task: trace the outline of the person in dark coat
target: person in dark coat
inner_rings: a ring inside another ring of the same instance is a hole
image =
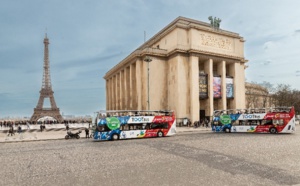
[[[22,133],[22,128],[20,124],[18,127],[18,132],[19,134]]]
[[[86,138],[89,138],[89,129],[87,128],[85,128]]]

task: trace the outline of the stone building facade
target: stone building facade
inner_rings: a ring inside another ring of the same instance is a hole
[[[204,22],[182,17],[179,17],[172,22],[143,44],[115,66],[106,73],[104,77],[106,81],[106,110],[175,110],[177,118],[188,118],[193,122],[205,117],[211,117],[214,110],[226,109],[245,108],[245,64],[247,61],[244,57],[244,40],[239,34],[212,27],[212,25]]]
[[[264,108],[271,107],[270,101],[270,97],[268,89],[257,84],[251,83],[247,83],[246,81],[245,85],[245,87],[246,93],[245,91],[246,96],[245,105],[246,107],[244,108]]]

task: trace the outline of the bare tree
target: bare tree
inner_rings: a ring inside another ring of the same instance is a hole
[[[290,85],[282,84],[278,84],[276,88],[276,92],[274,93],[272,97],[274,98],[275,104],[275,105],[280,107],[285,106],[289,106],[289,105],[291,101],[291,89]]]

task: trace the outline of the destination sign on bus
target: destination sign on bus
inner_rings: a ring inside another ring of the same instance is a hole
[[[260,113],[262,114],[241,114],[238,119],[239,120],[259,120],[263,119],[266,114],[264,113]]]
[[[155,116],[138,116],[136,117],[130,117],[130,118],[128,122],[129,123],[151,123],[153,121],[154,117]]]

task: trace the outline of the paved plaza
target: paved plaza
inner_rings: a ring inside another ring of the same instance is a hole
[[[300,130],[293,134],[277,134],[221,133],[214,133],[210,131],[190,129],[186,128],[174,136],[161,138],[125,140],[98,142],[94,142],[90,139],[56,140],[4,143],[0,143],[0,161],[1,165],[0,174],[0,185],[130,185],[221,185],[252,185],[256,186],[296,185],[300,185],[300,164],[299,160],[300,150]]]

